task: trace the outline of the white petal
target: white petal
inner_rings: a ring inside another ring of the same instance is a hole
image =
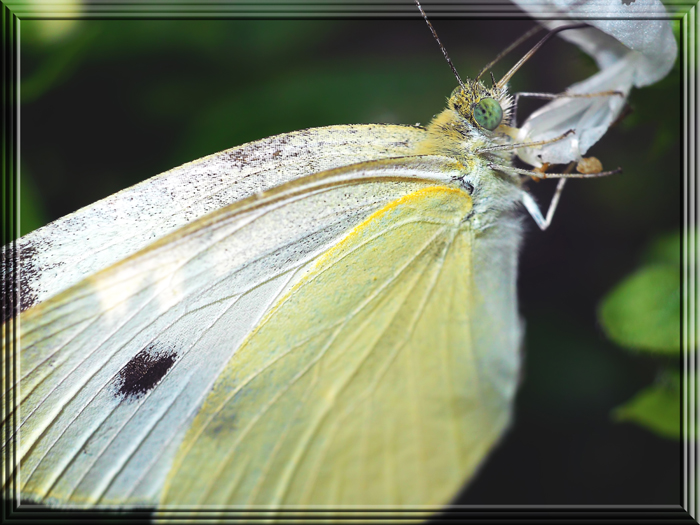
[[[577,45],[595,59],[602,71],[586,80],[572,86],[566,91],[576,93],[590,93],[612,90],[623,92],[626,97],[632,86],[641,87],[660,80],[672,69],[677,53],[677,46],[663,4],[658,0],[637,0],[627,5],[621,1],[597,0],[582,2],[575,0],[514,0],[520,7],[537,19],[550,19],[541,22],[548,27],[553,28],[583,19],[593,28],[568,31],[559,34],[565,39]],[[581,99],[560,99],[546,105],[531,115],[522,127],[520,138],[524,141],[538,141],[553,138],[571,129],[576,133],[566,139],[537,149],[529,148],[517,152],[520,158],[531,165],[540,166],[543,162],[562,163],[579,160],[593,144],[599,140],[624,107],[624,97],[612,96]],[[557,20],[550,20],[554,17],[562,17]]]
[[[665,76],[672,69],[677,53],[677,47],[664,5],[658,0],[636,0],[626,5],[623,1],[599,0],[589,0],[585,2],[578,0],[539,0],[535,2],[528,0],[514,0],[518,5],[532,16],[540,20],[560,16],[561,20],[543,20],[543,24],[550,28],[561,26],[580,19],[600,31],[571,31],[561,33],[562,38],[576,44],[595,59],[601,69],[607,67],[624,56],[630,50],[644,54],[644,59],[637,62],[637,74],[634,85],[638,87],[656,82]]]
[[[537,141],[550,139],[561,135],[571,129],[575,130],[574,134],[563,140],[538,148],[524,148],[518,151],[518,155],[523,161],[538,167],[544,162],[559,164],[579,160],[586,151],[602,137],[624,106],[625,98],[629,91],[635,71],[635,61],[640,55],[634,52],[629,57],[599,72],[585,81],[572,85],[568,91],[575,93],[591,93],[612,90],[621,91],[625,96],[607,96],[587,98],[557,99],[531,114],[521,128],[522,141]]]

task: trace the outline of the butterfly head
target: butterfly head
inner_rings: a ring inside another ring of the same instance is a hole
[[[465,84],[454,89],[448,101],[448,107],[458,113],[477,129],[490,132],[495,131],[501,124],[505,124],[509,118],[512,101],[505,88],[500,88],[496,86],[488,89],[482,82],[467,80]]]

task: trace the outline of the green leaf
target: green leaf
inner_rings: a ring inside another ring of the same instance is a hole
[[[679,230],[671,233],[658,236],[647,247],[643,255],[643,261],[648,264],[653,263],[665,263],[678,265],[680,267],[682,263],[682,247],[683,235]],[[686,232],[685,237],[688,251],[692,253],[696,244],[696,231],[692,228]]]
[[[632,349],[656,353],[675,354],[680,353],[681,341],[681,333],[680,322],[681,308],[680,267],[670,264],[656,264],[644,267],[627,278],[608,294],[599,308],[599,318],[608,337],[621,346]]]
[[[662,380],[651,386],[644,389],[624,404],[613,410],[612,415],[616,421],[627,421],[635,423],[663,437],[677,439],[681,439],[681,418],[680,381],[678,372],[664,374]]]

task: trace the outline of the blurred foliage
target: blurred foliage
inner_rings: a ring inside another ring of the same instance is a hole
[[[679,268],[681,267],[682,249],[681,240],[682,242],[682,233],[679,231],[668,234],[659,236],[650,242],[642,257],[643,262],[647,264],[664,264],[673,265]],[[686,243],[694,242],[695,236],[694,230],[690,230],[686,236]]]
[[[22,36],[23,44],[41,43],[50,44],[59,43],[71,37],[82,23],[79,17],[83,9],[84,0],[5,0],[4,4],[21,18],[32,16],[43,17],[33,22],[32,31],[27,35]],[[52,16],[46,16],[49,12]]]
[[[20,235],[23,235],[38,228],[47,222],[45,215],[44,208],[41,201],[41,195],[36,185],[34,180],[26,169],[22,169],[19,206],[20,210]]]
[[[85,20],[51,43],[42,37],[35,21],[22,21],[22,227],[23,233],[172,167],[248,141],[308,127],[367,122],[426,123],[441,110],[456,82],[423,20]],[[602,335],[595,313],[601,297],[649,257],[648,239],[680,228],[680,76],[678,68],[660,84],[632,92],[632,114],[590,151],[607,168],[624,167],[624,175],[589,181],[570,181],[551,227],[543,234],[524,216],[526,235],[520,259],[520,309],[525,321],[523,376],[511,429],[459,502],[497,504],[676,503],[680,487],[680,446],[630,425],[610,425],[609,412],[653,382],[658,374],[658,362],[619,349]],[[450,20],[437,18],[432,21],[462,76],[471,76],[533,23],[523,20]],[[554,38],[511,79],[513,91],[559,92],[594,72],[594,63],[570,45]],[[556,186],[545,180],[528,188],[545,207]],[[499,79],[527,48],[526,44],[498,64],[493,71]],[[517,113],[520,122],[542,102],[525,100]],[[30,224],[30,203],[39,219]]]
[[[89,25],[86,29],[78,32],[78,27],[68,24],[64,21],[57,20],[55,21],[39,21],[44,23],[50,22],[54,28],[63,27],[63,32],[59,32],[66,40],[59,45],[52,60],[42,62],[39,67],[33,70],[31,76],[22,79],[21,89],[23,103],[28,103],[39,98],[47,91],[70,79],[76,68],[80,66],[84,54],[89,48],[91,42],[96,36],[96,31]],[[30,31],[29,34],[34,36],[35,41],[32,45],[46,45],[45,37],[41,36],[44,25],[37,25],[36,31]],[[77,33],[74,38],[68,38],[73,33]]]
[[[681,439],[681,389],[680,374],[676,372],[665,372],[656,383],[642,390],[626,403],[613,411],[613,417],[618,421],[631,421],[645,427],[661,436],[673,439]]]
[[[609,337],[618,344],[627,348],[659,353],[678,354],[680,348],[681,286],[679,266],[669,265],[648,265],[637,271],[622,282],[606,297],[601,306],[599,313],[602,325]]]
[[[677,439],[681,439],[681,385],[679,368],[679,358],[681,354],[681,274],[682,236],[679,231],[656,238],[652,241],[643,255],[644,266],[626,278],[605,297],[599,309],[600,321],[608,336],[619,345],[634,351],[641,351],[675,359],[671,363],[661,362],[661,374],[659,379],[613,411],[613,417],[619,421],[631,421],[662,436]],[[694,241],[694,232],[689,232],[685,243]]]

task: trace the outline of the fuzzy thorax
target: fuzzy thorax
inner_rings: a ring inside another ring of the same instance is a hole
[[[452,93],[447,102],[447,108],[433,118],[428,126],[426,139],[420,143],[416,149],[416,155],[443,155],[458,160],[465,168],[464,181],[474,187],[473,199],[475,212],[482,212],[481,219],[490,223],[489,217],[494,219],[507,209],[512,209],[517,201],[521,184],[519,176],[495,171],[489,167],[490,163],[510,165],[514,154],[506,149],[490,152],[480,152],[481,149],[512,142],[512,129],[507,125],[512,111],[513,100],[505,88],[487,87],[481,82],[467,79],[463,87],[457,87]],[[495,112],[491,111],[484,120],[484,112],[479,116],[474,113],[481,108],[491,109],[495,105],[494,100],[498,105],[496,115],[499,117],[497,121],[489,120]],[[492,130],[479,123],[492,124]]]

